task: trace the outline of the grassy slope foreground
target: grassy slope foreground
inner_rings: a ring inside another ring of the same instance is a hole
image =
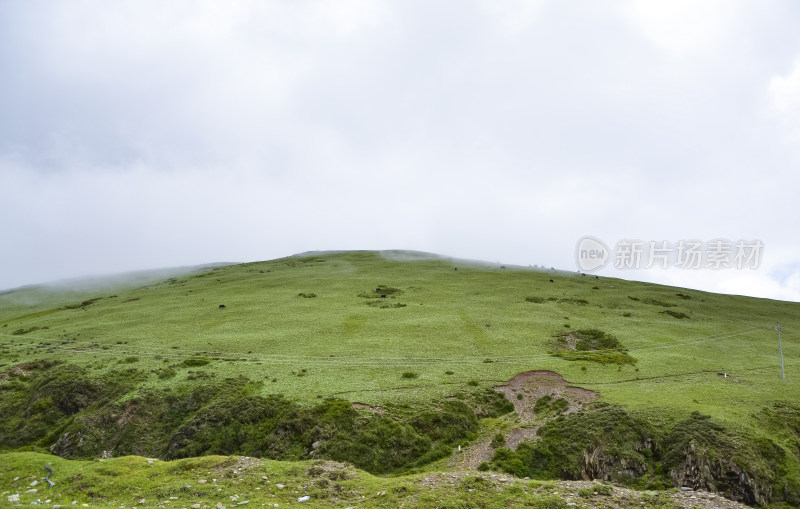
[[[800,409],[794,377],[800,367],[800,349],[793,327],[800,315],[799,304],[725,295],[561,272],[472,264],[403,252],[351,252],[293,257],[190,273],[151,285],[81,293],[23,289],[0,296],[0,444],[4,449],[37,448],[73,458],[130,455],[176,458],[210,454],[243,454],[286,460],[321,458],[350,462],[375,474],[445,470],[458,466],[458,444],[465,453],[485,441],[489,456],[477,466],[538,479],[602,479],[645,488],[681,485],[717,491],[750,503],[800,502]],[[597,394],[581,402],[564,397],[564,388],[545,394],[532,386],[506,393],[517,409],[492,388],[533,370],[558,372],[571,385]],[[787,381],[781,380],[775,321],[788,325],[782,334]]]

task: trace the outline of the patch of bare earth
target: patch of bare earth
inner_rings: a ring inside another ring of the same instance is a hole
[[[537,400],[542,397],[548,395],[554,400],[564,397],[570,405],[564,413],[576,412],[585,404],[596,398],[596,393],[585,389],[569,386],[562,376],[552,371],[527,371],[517,375],[505,385],[495,387],[494,390],[502,393],[514,405],[521,426],[513,429],[505,435],[505,446],[515,451],[520,443],[536,439],[536,433],[542,422],[535,422],[536,416],[534,409]],[[490,461],[494,453],[491,443],[493,437],[489,436],[480,441],[454,453],[454,468],[475,469],[482,463]]]
[[[352,402],[352,407],[356,409],[362,409],[367,410],[380,415],[384,414],[384,409],[381,407],[358,402]]]
[[[576,412],[585,404],[596,398],[597,394],[592,391],[576,387],[569,386],[562,376],[552,371],[529,371],[518,374],[510,380],[507,385],[497,386],[495,390],[504,394],[507,399],[513,404],[521,422],[532,422],[535,418],[534,408],[537,400],[544,396],[549,395],[554,399],[565,398],[569,403],[569,407],[564,413]]]

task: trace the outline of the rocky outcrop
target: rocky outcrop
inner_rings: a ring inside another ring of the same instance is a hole
[[[746,503],[750,505],[767,505],[773,498],[773,490],[768,480],[758,478],[751,473],[741,468],[729,458],[713,457],[709,450],[691,441],[679,466],[671,469],[669,473],[673,484],[677,487],[689,487],[694,489],[720,493],[728,498]]]
[[[606,451],[600,448],[593,448],[584,452],[581,457],[581,478],[586,481],[595,480],[611,481],[622,477],[635,478],[640,477],[647,473],[647,464],[634,458],[625,458],[607,454]]]

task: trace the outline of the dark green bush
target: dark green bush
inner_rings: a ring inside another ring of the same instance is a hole
[[[189,358],[184,360],[183,360],[182,364],[187,367],[198,367],[206,365],[210,363],[210,360],[206,358]]]
[[[502,433],[497,433],[492,439],[490,446],[495,449],[497,448],[505,445],[505,438]]]
[[[500,447],[496,451],[491,463],[498,469],[520,476],[549,479],[581,479],[581,458],[585,451],[598,448],[603,448],[607,456],[624,459],[628,469],[637,465],[642,468],[649,460],[642,452],[652,436],[649,427],[642,421],[633,418],[619,407],[605,404],[596,404],[587,411],[558,417],[544,424],[539,430],[540,439],[535,442],[522,442],[514,452]],[[611,473],[615,476],[623,474]]]

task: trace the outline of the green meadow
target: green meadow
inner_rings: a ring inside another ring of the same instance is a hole
[[[559,373],[570,385],[596,392],[598,402],[622,408],[663,435],[697,411],[735,433],[755,439],[771,440],[791,456],[799,435],[783,422],[767,426],[777,409],[798,403],[800,368],[800,304],[698,291],[547,269],[472,262],[404,251],[317,253],[182,273],[150,284],[76,291],[29,287],[0,295],[0,368],[7,386],[30,363],[64,363],[81,368],[81,376],[106,380],[128,376],[126,388],[109,399],[119,405],[138,394],[246,379],[248,397],[280,396],[306,408],[334,399],[361,403],[377,408],[407,408],[446,400],[459,391],[491,389],[526,371],[545,370]],[[786,326],[781,333],[786,380],[782,380],[776,323]],[[800,459],[786,462],[793,476]]]

